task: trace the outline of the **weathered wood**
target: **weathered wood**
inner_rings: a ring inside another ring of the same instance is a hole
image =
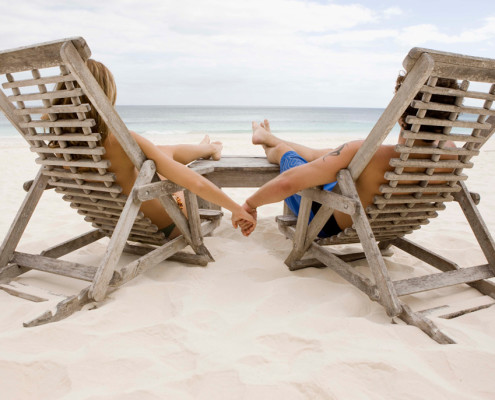
[[[304,259],[296,261],[293,262],[291,267],[290,269],[291,271],[295,271],[306,268],[326,268],[327,266],[317,259],[315,258],[311,258],[309,259]]]
[[[294,215],[280,215],[276,217],[276,222],[284,226],[291,226],[296,225],[297,221],[297,217]]]
[[[106,210],[101,211],[97,210],[92,211],[82,210],[79,209],[78,212],[81,215],[85,216],[85,220],[92,222],[99,219],[110,221],[116,225],[120,217],[120,213],[115,212],[111,212],[111,213]],[[139,218],[139,215],[134,222],[134,226],[141,226],[146,227],[153,226],[153,232],[156,232],[158,229],[151,221],[148,217],[143,218]]]
[[[228,156],[224,156],[221,160],[217,161],[209,160],[199,160],[194,162],[189,166],[195,171],[200,173],[219,187],[259,187],[279,175],[279,165],[269,163],[265,157]]]
[[[305,239],[307,235],[308,225],[311,209],[312,201],[308,198],[302,196],[300,205],[299,212],[297,219],[298,222],[293,240],[293,248],[291,252],[285,261],[285,264],[291,269],[294,261],[299,261],[307,248],[305,248]]]
[[[438,269],[442,271],[447,271],[456,270],[460,268],[457,264],[449,260],[444,257],[434,253],[426,248],[415,243],[407,239],[402,238],[393,241],[392,245],[431,265]]]
[[[37,158],[35,161],[37,164],[49,166],[59,166],[71,168],[76,167],[89,168],[93,168],[97,169],[102,168],[106,169],[110,167],[110,161],[103,159],[101,161],[95,162],[89,159],[80,159],[76,160],[66,161],[62,158],[52,157],[46,157],[45,159]]]
[[[8,283],[10,284],[0,284],[0,290],[2,290],[11,295],[31,301],[36,302],[43,302],[49,300],[45,298],[38,295],[26,292],[26,290],[21,290],[21,289],[17,287],[12,285],[12,283]]]
[[[139,259],[125,266],[115,273],[110,283],[113,286],[119,286],[129,281],[141,273],[142,273],[151,268],[160,262],[170,257],[188,245],[187,241],[185,240],[184,236],[179,236],[166,244],[148,253]],[[205,236],[213,231],[218,225],[220,221],[207,221],[203,223],[201,227],[202,231],[202,236]]]
[[[219,219],[223,216],[223,212],[219,210],[204,209],[200,208],[199,209],[198,211],[201,219],[211,220],[215,220]]]
[[[456,200],[459,204],[464,213],[483,252],[490,266],[492,272],[495,273],[495,243],[474,202],[464,183],[460,182],[461,190],[455,197]]]
[[[89,203],[86,204],[99,205],[103,207],[121,209],[123,205],[127,200],[127,196],[122,194],[116,197],[111,196],[109,193],[101,192],[95,192],[87,194],[80,190],[76,189],[72,189],[58,188],[58,187],[54,189],[58,193],[64,194],[63,198],[67,201],[84,204],[85,201]]]
[[[456,342],[451,338],[440,330],[434,323],[424,316],[419,313],[413,312],[408,305],[402,303],[402,312],[399,316],[403,321],[410,325],[416,326],[424,332],[439,344],[455,344]]]
[[[50,84],[54,84],[74,80],[73,76],[70,74],[66,75],[58,75],[27,79],[20,79],[16,81],[12,82],[6,82],[1,85],[5,89],[33,86]]]
[[[472,168],[474,164],[470,162],[466,162],[454,160],[444,160],[434,161],[427,159],[410,159],[404,160],[393,158],[390,161],[389,165],[393,167],[399,167],[406,168],[410,167],[415,168],[433,168],[437,169],[452,168]]]
[[[67,42],[71,42],[77,50],[80,56],[85,60],[90,57],[91,53],[85,41],[82,37],[74,37],[64,39],[13,49],[0,51],[0,73],[11,73],[28,70],[52,67],[60,65],[63,61],[60,54],[61,47]]]
[[[381,214],[376,217],[373,221],[381,222],[388,221],[396,221],[400,222],[405,221],[410,221],[412,224],[416,220],[422,220],[426,218],[435,218],[439,215],[435,212],[415,212],[411,211],[408,215],[394,214]]]
[[[413,116],[406,116],[406,123],[413,125],[417,124],[419,125],[440,126],[456,128],[482,129],[488,129],[492,126],[490,124],[475,122],[456,120],[453,121],[449,120],[433,118],[420,118]]]
[[[449,173],[435,173],[431,175],[424,173],[419,172],[415,173],[407,173],[397,174],[393,172],[386,172],[384,178],[393,181],[393,180],[400,181],[414,181],[418,180],[425,181],[436,181],[441,182],[466,180],[468,175],[462,174],[457,175]]]
[[[92,142],[97,142],[101,139],[101,135],[98,133],[85,134],[69,133],[64,133],[63,136],[60,133],[59,135],[53,134],[45,134],[27,135],[24,137],[28,140],[39,140],[41,139],[45,141],[58,141],[62,140],[72,142],[87,142],[88,144]]]
[[[353,180],[357,180],[361,173],[368,164],[371,159],[397,122],[399,118],[409,105],[430,74],[433,69],[434,65],[433,59],[427,54],[422,54],[408,73],[404,81],[392,100],[383,113],[348,166]]]
[[[189,224],[187,219],[178,206],[175,200],[172,195],[163,195],[158,198],[160,202],[167,213],[185,238],[188,243],[192,245],[192,239],[189,227]]]
[[[65,42],[61,49],[61,56],[65,64],[73,75],[77,78],[77,81],[93,105],[107,125],[109,129],[115,136],[130,159],[139,171],[146,158],[144,154],[131,135],[100,86],[71,42]]]
[[[52,177],[71,179],[78,179],[88,181],[93,181],[114,182],[116,181],[116,177],[114,173],[107,173],[103,174],[90,172],[78,172],[74,173],[69,171],[56,169],[50,170],[44,170],[42,174]]]
[[[40,254],[45,257],[58,258],[74,251],[98,240],[105,236],[98,230],[93,230],[83,234],[82,234],[72,239],[63,242],[55,246],[53,246],[41,252]]]
[[[95,267],[78,263],[60,260],[49,257],[18,252],[14,252],[12,262],[20,266],[41,271],[43,271],[74,278],[87,281],[92,281],[93,278],[96,271]]]
[[[429,250],[424,247],[410,241],[410,240],[403,238],[397,238],[390,243],[395,246],[417,258],[442,271],[451,271],[460,269],[460,267],[455,263],[442,256],[435,253]],[[486,281],[469,282],[468,285],[489,296],[495,299],[495,283],[484,280]]]
[[[464,155],[469,156],[475,156],[479,154],[479,150],[471,150],[463,148],[458,148],[448,147],[444,148],[423,146],[419,146],[409,147],[401,144],[395,146],[396,151],[400,153],[409,154],[428,154],[447,155],[460,156]]]
[[[201,224],[198,207],[196,195],[188,190],[184,191],[185,200],[185,204],[188,215],[189,227],[191,234],[192,242],[195,246],[199,246],[203,244],[203,241],[201,235]]]
[[[252,187],[259,187],[278,176],[280,172],[245,172],[241,173],[240,171],[216,171],[213,173],[203,175],[205,177],[217,186],[222,188],[235,187],[243,188]]]
[[[104,298],[110,281],[116,265],[125,245],[126,240],[131,230],[133,222],[138,213],[141,203],[134,201],[132,196],[129,197],[122,212],[122,215],[114,231],[106,252],[98,268],[93,281],[89,289],[88,296],[96,301],[100,301]],[[138,186],[150,182],[155,173],[156,169],[154,163],[149,160],[144,163],[135,182],[134,186]]]
[[[315,188],[309,188],[311,189],[306,189],[298,193],[299,195],[307,197],[311,200],[325,205],[330,206],[335,210],[349,214],[353,214],[356,212],[356,208],[360,206],[360,204],[353,200],[339,194],[332,192],[330,192]]]
[[[377,287],[380,294],[380,301],[384,306],[389,316],[398,316],[401,312],[401,307],[393,285],[388,275],[388,272],[377,244],[363,209],[360,207],[352,217],[357,232],[371,270]],[[356,190],[351,174],[349,170],[344,169],[339,172],[337,177],[342,193],[347,196],[359,201],[359,197]]]
[[[462,113],[482,115],[495,115],[495,110],[486,109],[481,107],[475,107],[451,105],[447,104],[439,103],[426,102],[418,100],[414,100],[411,104],[413,108],[429,110],[444,111],[455,113]]]
[[[370,225],[376,235],[376,228],[388,228],[392,227],[403,228],[409,228],[410,231],[413,228],[419,229],[419,225],[424,225],[429,224],[429,220],[424,219],[422,220],[404,221],[396,223],[393,221],[370,221]]]
[[[27,101],[46,100],[50,100],[62,98],[78,97],[84,94],[81,88],[77,88],[72,90],[60,90],[43,93],[34,93],[14,95],[8,96],[8,99],[13,102]]]
[[[8,82],[2,86],[12,89],[12,96],[8,97],[0,90],[0,106],[6,113],[8,118],[40,157],[37,162],[43,166],[25,201],[36,202],[32,193],[42,180],[45,188],[53,187],[93,224],[99,224],[102,228],[52,247],[37,255],[14,252],[18,241],[17,234],[9,236],[4,243],[2,256],[5,260],[4,266],[0,268],[0,282],[5,282],[31,269],[36,269],[91,281],[92,285],[79,294],[59,303],[55,312],[47,312],[24,326],[30,326],[58,320],[69,315],[94,299],[101,300],[105,295],[109,282],[116,280],[114,268],[127,239],[159,246],[162,251],[134,263],[138,269],[151,266],[150,260],[155,260],[158,253],[169,252],[171,257],[177,261],[204,265],[213,258],[202,243],[202,235],[211,233],[219,224],[222,213],[210,210],[200,213],[198,209],[195,195],[189,195],[186,202],[191,216],[189,221],[182,215],[186,229],[189,222],[192,228],[192,247],[199,254],[181,253],[174,255],[177,251],[164,237],[162,232],[153,233],[158,228],[138,210],[141,202],[133,196],[139,185],[150,183],[156,173],[152,161],[145,162],[144,154],[131,136],[85,64],[89,51],[82,58],[69,40],[56,43],[58,62],[52,65],[60,67],[61,75],[42,77],[37,68],[49,65],[34,59],[28,62],[14,63],[16,52],[0,52],[0,59],[16,67],[37,64],[31,70],[33,78],[15,81],[10,70],[7,74]],[[90,131],[96,123],[85,115],[90,109],[90,104],[81,104],[81,94],[86,94],[92,104],[117,138],[140,173],[130,197],[122,195],[119,186],[115,185],[115,174],[106,172],[110,165],[109,160],[103,160],[104,148],[98,145],[102,135]],[[112,235],[107,251],[100,264],[100,268],[54,259],[108,235]],[[17,54],[45,57],[48,51],[54,57],[52,44],[43,44],[39,48],[35,46]],[[28,206],[20,209],[22,224],[14,222],[15,229],[23,229],[32,212]],[[72,105],[51,105],[50,99],[68,97],[72,97]],[[47,91],[46,85],[65,82],[66,90]],[[57,119],[60,113],[77,113],[77,119]],[[24,101],[40,99],[42,104],[25,108]],[[82,133],[63,133],[64,127],[81,129]],[[32,114],[49,115],[49,120],[30,118]],[[47,147],[48,140],[59,142],[59,147],[53,148]],[[200,228],[199,216],[209,219]],[[49,129],[50,133],[38,133],[35,128]],[[89,155],[92,159],[77,159],[76,155]],[[78,172],[78,168],[89,168],[89,172]],[[21,94],[20,87],[32,87]],[[203,172],[212,172],[211,168],[203,168]],[[38,198],[44,190],[37,190]],[[79,142],[75,147],[68,142]],[[184,246],[189,242],[183,238]],[[12,102],[17,102],[17,109]],[[44,60],[51,65],[52,61]]]
[[[442,87],[433,87],[425,85],[420,90],[420,92],[431,94],[443,95],[448,96],[453,96],[467,98],[495,101],[495,95],[483,92],[473,91],[465,91],[457,89],[446,88]]]
[[[401,193],[399,194],[408,193],[452,193],[457,192],[461,190],[458,184],[454,186],[445,185],[441,184],[430,184],[430,186],[425,187],[418,185],[402,184],[395,187],[391,187],[387,185],[381,185],[379,188],[380,192],[385,193]]]
[[[210,260],[204,255],[199,255],[191,253],[181,252],[179,251],[174,254],[166,259],[168,261],[172,261],[189,264],[204,266],[206,266]],[[147,254],[156,248],[126,244],[124,251],[133,254],[141,256]]]
[[[47,184],[48,178],[39,171],[34,181],[34,183],[27,194],[18,212],[15,217],[13,222],[9,229],[0,249],[0,269],[7,265],[24,231]]]
[[[93,301],[88,295],[88,288],[84,288],[78,295],[76,295],[69,297],[57,304],[55,311],[47,311],[38,317],[30,321],[23,324],[24,327],[31,327],[38,326],[44,324],[58,321],[66,318],[73,314],[73,313],[82,309],[84,305],[91,303]]]
[[[141,235],[145,236],[152,235],[158,238],[165,238],[163,232],[158,232],[158,228],[154,225],[150,225],[148,224],[143,226],[137,225],[133,223],[130,232],[135,235]],[[107,221],[103,221],[96,219],[92,224],[94,226],[108,231],[116,229],[116,225],[112,223],[108,223]]]
[[[377,289],[365,275],[349,267],[350,266],[328,250],[322,247],[312,243],[311,248],[311,254],[317,259],[325,265],[330,268],[349,282],[368,295],[373,301],[378,301],[379,296]],[[287,237],[292,240],[294,240],[295,232],[294,228],[292,227],[279,224],[279,230]],[[293,265],[297,268],[297,264]]]
[[[439,273],[401,280],[393,282],[398,296],[402,296],[406,295],[454,285],[465,283],[473,282],[494,277],[488,265],[475,266],[477,267],[462,268],[455,270]]]
[[[381,209],[377,208],[376,205],[371,205],[366,208],[366,212],[369,214],[378,214],[397,213],[401,213],[434,211],[438,211],[443,210],[447,207],[442,203],[427,203],[423,204],[419,204],[415,204],[411,207],[404,205],[387,205]]]
[[[420,197],[414,197],[414,195],[394,195],[389,198],[382,196],[375,196],[373,202],[376,204],[406,204],[404,203],[413,204],[421,203],[438,202],[449,202],[454,200],[451,195],[442,196],[433,194],[425,194]]]
[[[105,202],[101,200],[93,202],[90,200],[79,199],[74,197],[73,199],[63,199],[71,202],[71,208],[72,208],[84,211],[96,212],[101,211],[113,215],[120,216],[120,212],[123,208],[123,203],[117,203],[114,205],[106,203],[110,202]]]
[[[41,153],[52,154],[61,154],[82,155],[80,154],[89,155],[104,155],[106,151],[104,147],[98,147],[90,148],[86,146],[73,146],[64,148],[60,147],[55,148],[47,147],[36,147],[32,146],[34,147],[30,147],[30,150],[39,154]],[[59,140],[66,140],[62,137],[60,137]]]
[[[33,120],[29,122],[21,122],[20,125],[23,128],[32,128],[36,127],[43,128],[52,128],[59,127],[63,128],[78,127],[91,127],[95,126],[96,122],[92,119],[81,120],[71,119],[62,119],[60,120],[51,121],[39,120]],[[64,135],[60,135],[59,138],[64,141]]]
[[[173,182],[166,180],[162,180],[162,181],[150,183],[150,184],[143,185],[137,188],[134,195],[137,200],[142,201],[146,201],[154,199],[167,194],[171,194],[185,189],[178,185]]]
[[[23,274],[24,273],[29,271],[31,269],[24,267],[19,266],[16,264],[8,263],[7,265],[1,268],[0,269],[0,283],[8,283],[14,278]]]
[[[494,305],[495,303],[491,303],[469,308],[462,310],[446,314],[440,315],[439,318],[448,319],[452,319],[473,312],[488,308]]]
[[[64,179],[56,180],[50,179],[49,182],[50,185],[55,187],[70,188],[74,188],[83,190],[103,192],[119,194],[122,193],[122,188],[115,184],[109,187],[102,183],[96,182],[92,182],[82,181],[85,183],[78,183],[75,181]]]

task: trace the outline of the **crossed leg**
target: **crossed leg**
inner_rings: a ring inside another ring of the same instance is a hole
[[[297,143],[286,141],[277,137],[271,133],[269,121],[265,119],[262,123],[259,124],[255,122],[252,123],[253,132],[252,143],[256,145],[262,145],[265,151],[268,160],[272,163],[280,164],[280,160],[287,151],[294,151],[307,161],[310,162],[318,158],[323,156],[333,149],[314,149]]]
[[[206,134],[202,141],[198,144],[188,144],[166,145],[159,145],[160,150],[162,151],[174,159],[174,160],[183,164],[188,164],[193,161],[197,160],[201,158],[207,159],[211,158],[214,160],[220,160],[221,156],[221,152],[223,147],[222,143],[217,141],[211,143],[209,136]]]

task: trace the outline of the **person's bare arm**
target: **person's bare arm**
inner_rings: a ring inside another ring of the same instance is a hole
[[[204,199],[227,209],[232,212],[232,223],[236,228],[241,220],[246,220],[253,224],[256,223],[255,219],[214,184],[186,166],[174,160],[163,152],[153,143],[132,131],[131,133],[140,147],[145,154],[147,158],[154,161],[158,172],[162,176],[185,188],[198,195]]]
[[[244,207],[247,211],[254,210],[260,206],[281,201],[303,189],[326,184],[335,181],[337,173],[342,169],[347,167],[362,142],[349,142],[333,150],[321,157],[309,163],[288,170],[265,184],[246,200],[246,204]]]

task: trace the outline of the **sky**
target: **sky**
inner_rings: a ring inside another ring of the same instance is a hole
[[[495,1],[423,0],[410,1],[362,0],[353,1],[301,0],[96,0],[73,1],[50,0],[18,1],[0,0],[0,50],[4,50],[68,37],[81,36],[87,41],[93,57],[108,66],[115,76],[118,89],[117,105],[210,105],[344,107],[385,107],[392,98],[395,79],[402,67],[402,61],[412,47],[421,47],[483,57],[495,57]]]

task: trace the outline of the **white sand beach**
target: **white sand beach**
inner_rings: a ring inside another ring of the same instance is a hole
[[[459,343],[454,345],[439,345],[418,329],[402,324],[392,324],[384,309],[329,269],[309,268],[291,273],[283,263],[292,245],[277,229],[274,217],[282,211],[281,203],[260,208],[258,229],[247,239],[231,227],[228,211],[214,235],[204,239],[216,261],[205,267],[194,267],[174,262],[163,262],[111,294],[100,304],[92,305],[59,322],[32,328],[23,328],[21,323],[37,316],[54,305],[57,301],[35,303],[0,292],[0,400],[70,399],[78,400],[225,399],[367,399],[495,399],[495,382],[491,368],[495,363],[495,307],[490,308],[449,320],[440,319],[436,322]],[[34,253],[92,228],[56,192],[46,191],[20,245],[20,250]],[[415,240],[465,266],[486,262],[458,205],[452,202],[438,218],[413,235]],[[21,183],[34,178],[37,168],[33,155],[21,139],[2,139],[0,150],[0,190],[2,194],[0,233],[2,241],[25,195]],[[468,171],[468,189],[481,194],[480,210],[491,232],[495,235],[495,180],[495,140],[491,139],[475,162],[475,168]],[[460,286],[411,297],[409,303],[417,309],[470,300],[482,295],[468,286]],[[16,280],[20,283],[40,287],[51,292],[67,295],[77,293],[86,283],[37,272],[29,272]],[[423,274],[433,269],[396,249],[386,261],[393,279]],[[224,141],[224,154],[262,155],[262,149],[251,145],[247,134],[211,138]],[[104,239],[63,258],[83,263],[97,263],[108,242]],[[304,139],[306,144],[334,146],[340,142],[315,135]],[[242,202],[253,189],[228,189],[235,200]],[[200,135],[188,135],[180,141],[199,142]],[[162,136],[158,140],[170,142],[179,138]],[[365,260],[356,262],[357,267],[366,271]],[[121,263],[134,257],[127,254]]]

